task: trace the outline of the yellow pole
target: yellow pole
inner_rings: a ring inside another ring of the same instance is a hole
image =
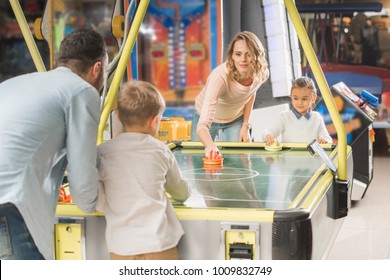
[[[37,69],[37,71],[42,72],[46,71],[46,68],[36,45],[26,19],[20,5],[19,1],[15,0],[9,0],[10,3],[22,32],[24,38],[31,55],[34,63]]]
[[[132,24],[121,55],[119,59],[118,65],[108,92],[107,94],[107,98],[104,104],[100,120],[97,138],[97,146],[103,142],[103,132],[109,116],[112,107],[115,101],[117,93],[121,83],[127,64],[129,58],[142,22],[147,10],[150,0],[141,0],[135,14],[134,19]]]
[[[50,55],[50,69],[53,69],[55,64],[54,57],[54,45],[53,26],[53,15],[54,11],[53,0],[48,0],[49,10],[49,27],[50,25],[49,32],[49,37],[50,39],[48,43],[49,43]]]
[[[308,14],[306,14],[305,21],[305,26],[306,32],[309,32],[309,18]],[[302,64],[304,68],[305,67],[306,69],[307,63],[307,59],[305,53],[303,56],[303,60]]]
[[[334,101],[328,85],[315,53],[296,7],[293,0],[284,0],[285,5],[292,21],[305,54],[325,102],[337,132],[338,144],[338,178],[343,180],[347,179],[347,172],[346,168],[347,164],[347,152],[346,131]]]

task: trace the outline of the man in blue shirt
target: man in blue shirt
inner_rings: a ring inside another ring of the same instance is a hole
[[[54,70],[23,75],[7,80],[0,84],[0,244],[0,259],[54,259],[54,235],[55,211],[58,199],[59,190],[66,167],[73,202],[82,210],[88,213],[95,211],[95,204],[97,199],[98,177],[96,166],[96,138],[100,115],[100,101],[99,92],[103,86],[108,59],[104,39],[93,30],[79,30],[72,33],[62,41],[59,52],[58,67]]]

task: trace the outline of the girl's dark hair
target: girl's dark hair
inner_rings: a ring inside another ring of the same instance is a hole
[[[306,76],[301,76],[303,77],[300,77],[295,80],[292,85],[290,94],[292,93],[293,89],[298,88],[309,88],[313,95],[317,95],[317,90],[313,80],[310,78]]]
[[[93,66],[97,61],[103,61],[106,55],[106,45],[102,36],[98,33],[92,30],[82,29],[73,32],[63,39],[59,51],[58,65],[62,64],[66,65],[70,64],[82,73],[86,73],[89,68]]]

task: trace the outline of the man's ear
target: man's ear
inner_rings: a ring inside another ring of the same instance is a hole
[[[100,73],[102,66],[102,62],[100,61],[98,61],[94,63],[91,70],[91,73],[94,78],[98,77]]]

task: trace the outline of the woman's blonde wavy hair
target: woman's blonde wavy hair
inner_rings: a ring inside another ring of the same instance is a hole
[[[240,40],[244,40],[246,43],[252,55],[252,59],[250,65],[253,71],[253,79],[263,83],[269,76],[268,63],[266,59],[266,52],[262,44],[258,38],[254,33],[248,31],[244,31],[236,34],[231,41],[228,47],[226,55],[227,59],[226,59],[228,71],[230,79],[238,81],[239,75],[232,58],[233,54],[234,48],[235,43]]]

